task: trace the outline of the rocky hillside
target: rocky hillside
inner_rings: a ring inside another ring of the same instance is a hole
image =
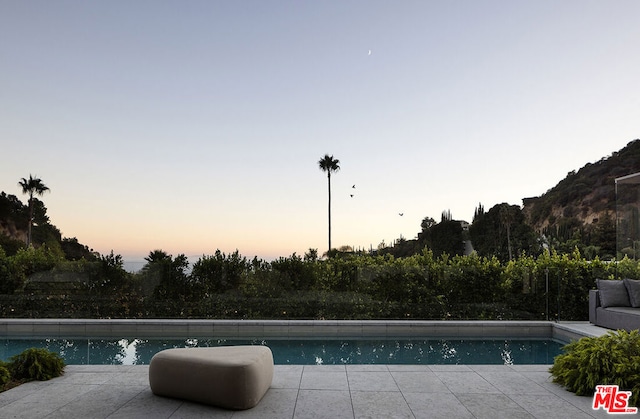
[[[541,232],[550,227],[558,226],[562,221],[572,220],[585,226],[593,225],[604,217],[608,216],[615,220],[615,179],[633,173],[640,172],[640,140],[636,139],[619,151],[615,152],[595,163],[589,163],[576,172],[569,172],[566,178],[540,197],[528,198],[523,200],[524,205],[523,210],[527,221],[536,231]]]
[[[24,204],[14,195],[8,195],[4,192],[0,192],[0,246],[6,255],[13,256],[19,249],[24,247],[27,236],[29,213],[28,205]],[[87,246],[79,243],[76,238],[63,238],[59,229],[49,222],[49,218],[46,214],[46,208],[42,202],[34,197],[34,207],[33,244],[36,248],[44,244],[51,248],[59,248],[68,260],[77,260],[83,258],[87,260],[93,260],[98,256]]]
[[[20,245],[25,243],[27,235],[28,219],[28,208],[14,195],[8,195],[4,192],[0,192],[0,245],[7,253],[11,254],[15,252]]]
[[[18,228],[13,220],[0,219],[0,234],[9,238],[15,240],[22,242],[26,242],[27,232],[25,229]]]

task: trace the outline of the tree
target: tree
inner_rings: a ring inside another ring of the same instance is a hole
[[[29,195],[29,218],[28,223],[27,246],[31,245],[32,235],[33,215],[34,207],[33,203],[34,199],[34,194],[41,196],[46,192],[50,190],[47,186],[43,184],[40,178],[35,178],[31,175],[29,175],[29,179],[22,178],[19,184],[22,188],[22,192]]]
[[[499,215],[501,224],[505,227],[507,236],[507,246],[508,250],[509,260],[513,260],[512,248],[511,243],[511,226],[514,218],[512,208],[506,205],[501,205],[499,211]]]
[[[417,244],[414,248],[413,254],[418,253],[426,247],[432,250],[434,255],[439,256],[445,253],[451,256],[456,255],[463,255],[465,248],[464,242],[463,229],[460,221],[453,220],[450,210],[443,211],[440,223],[436,223],[434,219],[430,217],[426,217],[422,220],[421,225],[422,231],[418,233]]]
[[[536,234],[526,222],[522,210],[516,205],[510,205],[505,202],[494,206],[488,212],[478,211],[469,230],[470,237],[475,251],[482,257],[490,257],[495,256],[502,261],[507,261],[524,252],[530,255],[537,255],[540,250]]]
[[[246,276],[251,267],[251,263],[236,250],[232,254],[227,255],[218,249],[213,256],[208,256],[204,255],[197,261],[193,264],[193,268],[191,274],[191,282],[204,294],[223,293],[230,290],[234,290],[238,289],[242,281]]]
[[[431,234],[431,228],[437,224],[433,218],[429,217],[425,217],[421,223],[421,232],[418,233],[418,244],[420,252],[425,247],[432,248]]]
[[[616,226],[615,221],[608,212],[605,212],[603,216],[600,217],[593,227],[590,243],[592,245],[598,246],[600,249],[599,255],[601,259],[609,260],[615,258],[616,252]],[[636,216],[635,221],[639,218]]]
[[[79,243],[77,237],[71,238],[63,238],[60,244],[65,256],[65,259],[73,261],[83,259],[89,261],[93,261],[98,260],[99,256],[97,253],[90,249],[85,245]]]
[[[479,203],[478,207],[476,208],[474,212],[474,216],[472,222],[475,222],[477,218],[478,219],[481,218],[485,213],[484,207],[482,203]]]
[[[115,254],[112,249],[109,255],[100,255],[99,271],[96,282],[93,285],[98,293],[112,296],[115,298],[117,294],[122,295],[127,295],[130,291],[130,275],[123,269],[123,259],[121,255]]]
[[[451,256],[458,255],[464,255],[465,247],[462,227],[461,222],[443,217],[441,222],[431,227],[429,231],[429,234],[431,241],[430,247],[434,255],[440,256],[446,253]]]
[[[322,171],[327,172],[328,180],[328,252],[332,251],[331,250],[331,180],[331,173],[339,171],[340,168],[338,159],[335,159],[327,154],[318,162],[319,166]]]
[[[178,298],[187,296],[190,292],[187,270],[189,265],[187,257],[183,254],[174,257],[159,248],[150,252],[148,256],[144,258],[147,262],[141,271],[142,283],[142,288],[145,295],[151,295],[152,293],[157,297],[165,299],[170,298]]]

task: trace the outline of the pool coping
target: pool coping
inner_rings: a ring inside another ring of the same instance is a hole
[[[587,322],[558,323],[551,321],[439,321],[417,320],[193,320],[171,319],[0,319],[0,336],[11,338],[30,337],[63,338],[80,337],[192,338],[196,337],[235,338],[373,338],[428,337],[451,338],[524,338],[555,339],[562,342],[569,342],[585,336],[596,336],[606,333],[607,329],[598,328]]]

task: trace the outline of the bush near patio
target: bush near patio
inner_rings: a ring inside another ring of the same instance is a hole
[[[556,357],[550,371],[553,377],[553,381],[564,386],[570,391],[582,396],[587,395],[592,395],[597,385],[618,385],[621,390],[633,392],[629,401],[631,406],[637,406],[640,395],[640,334],[637,329],[630,332],[620,330],[615,332],[611,331],[601,337],[584,337],[565,346],[564,353]]]
[[[0,361],[0,392],[4,391],[29,381],[45,381],[60,376],[64,373],[65,363],[59,354],[43,348],[29,348],[19,354],[12,356],[7,363]]]
[[[128,273],[123,268],[122,258],[112,253],[95,261],[52,261],[40,253],[32,255],[39,264],[29,263],[25,255],[6,256],[0,251],[0,288],[0,316],[37,318],[179,318],[278,319],[471,319],[588,320],[588,290],[594,288],[596,278],[610,279],[624,277],[640,280],[640,269],[637,261],[626,259],[616,263],[584,259],[576,249],[571,255],[546,251],[538,257],[522,255],[508,262],[477,256],[436,256],[426,248],[421,254],[405,257],[338,252],[333,258],[319,260],[311,251],[303,257],[295,255],[270,262],[255,258],[250,260],[237,253],[225,254],[219,251],[198,260],[190,270],[184,254],[174,257],[159,250],[151,252],[148,262],[139,273]],[[33,266],[41,266],[41,271],[24,274]],[[12,278],[16,271],[21,278],[17,281]]]

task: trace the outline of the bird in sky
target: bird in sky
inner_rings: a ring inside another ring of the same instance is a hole
[[[399,213],[400,216],[403,216],[405,214],[403,213]]]
[[[355,183],[352,187],[353,188],[355,189],[356,187]]]

